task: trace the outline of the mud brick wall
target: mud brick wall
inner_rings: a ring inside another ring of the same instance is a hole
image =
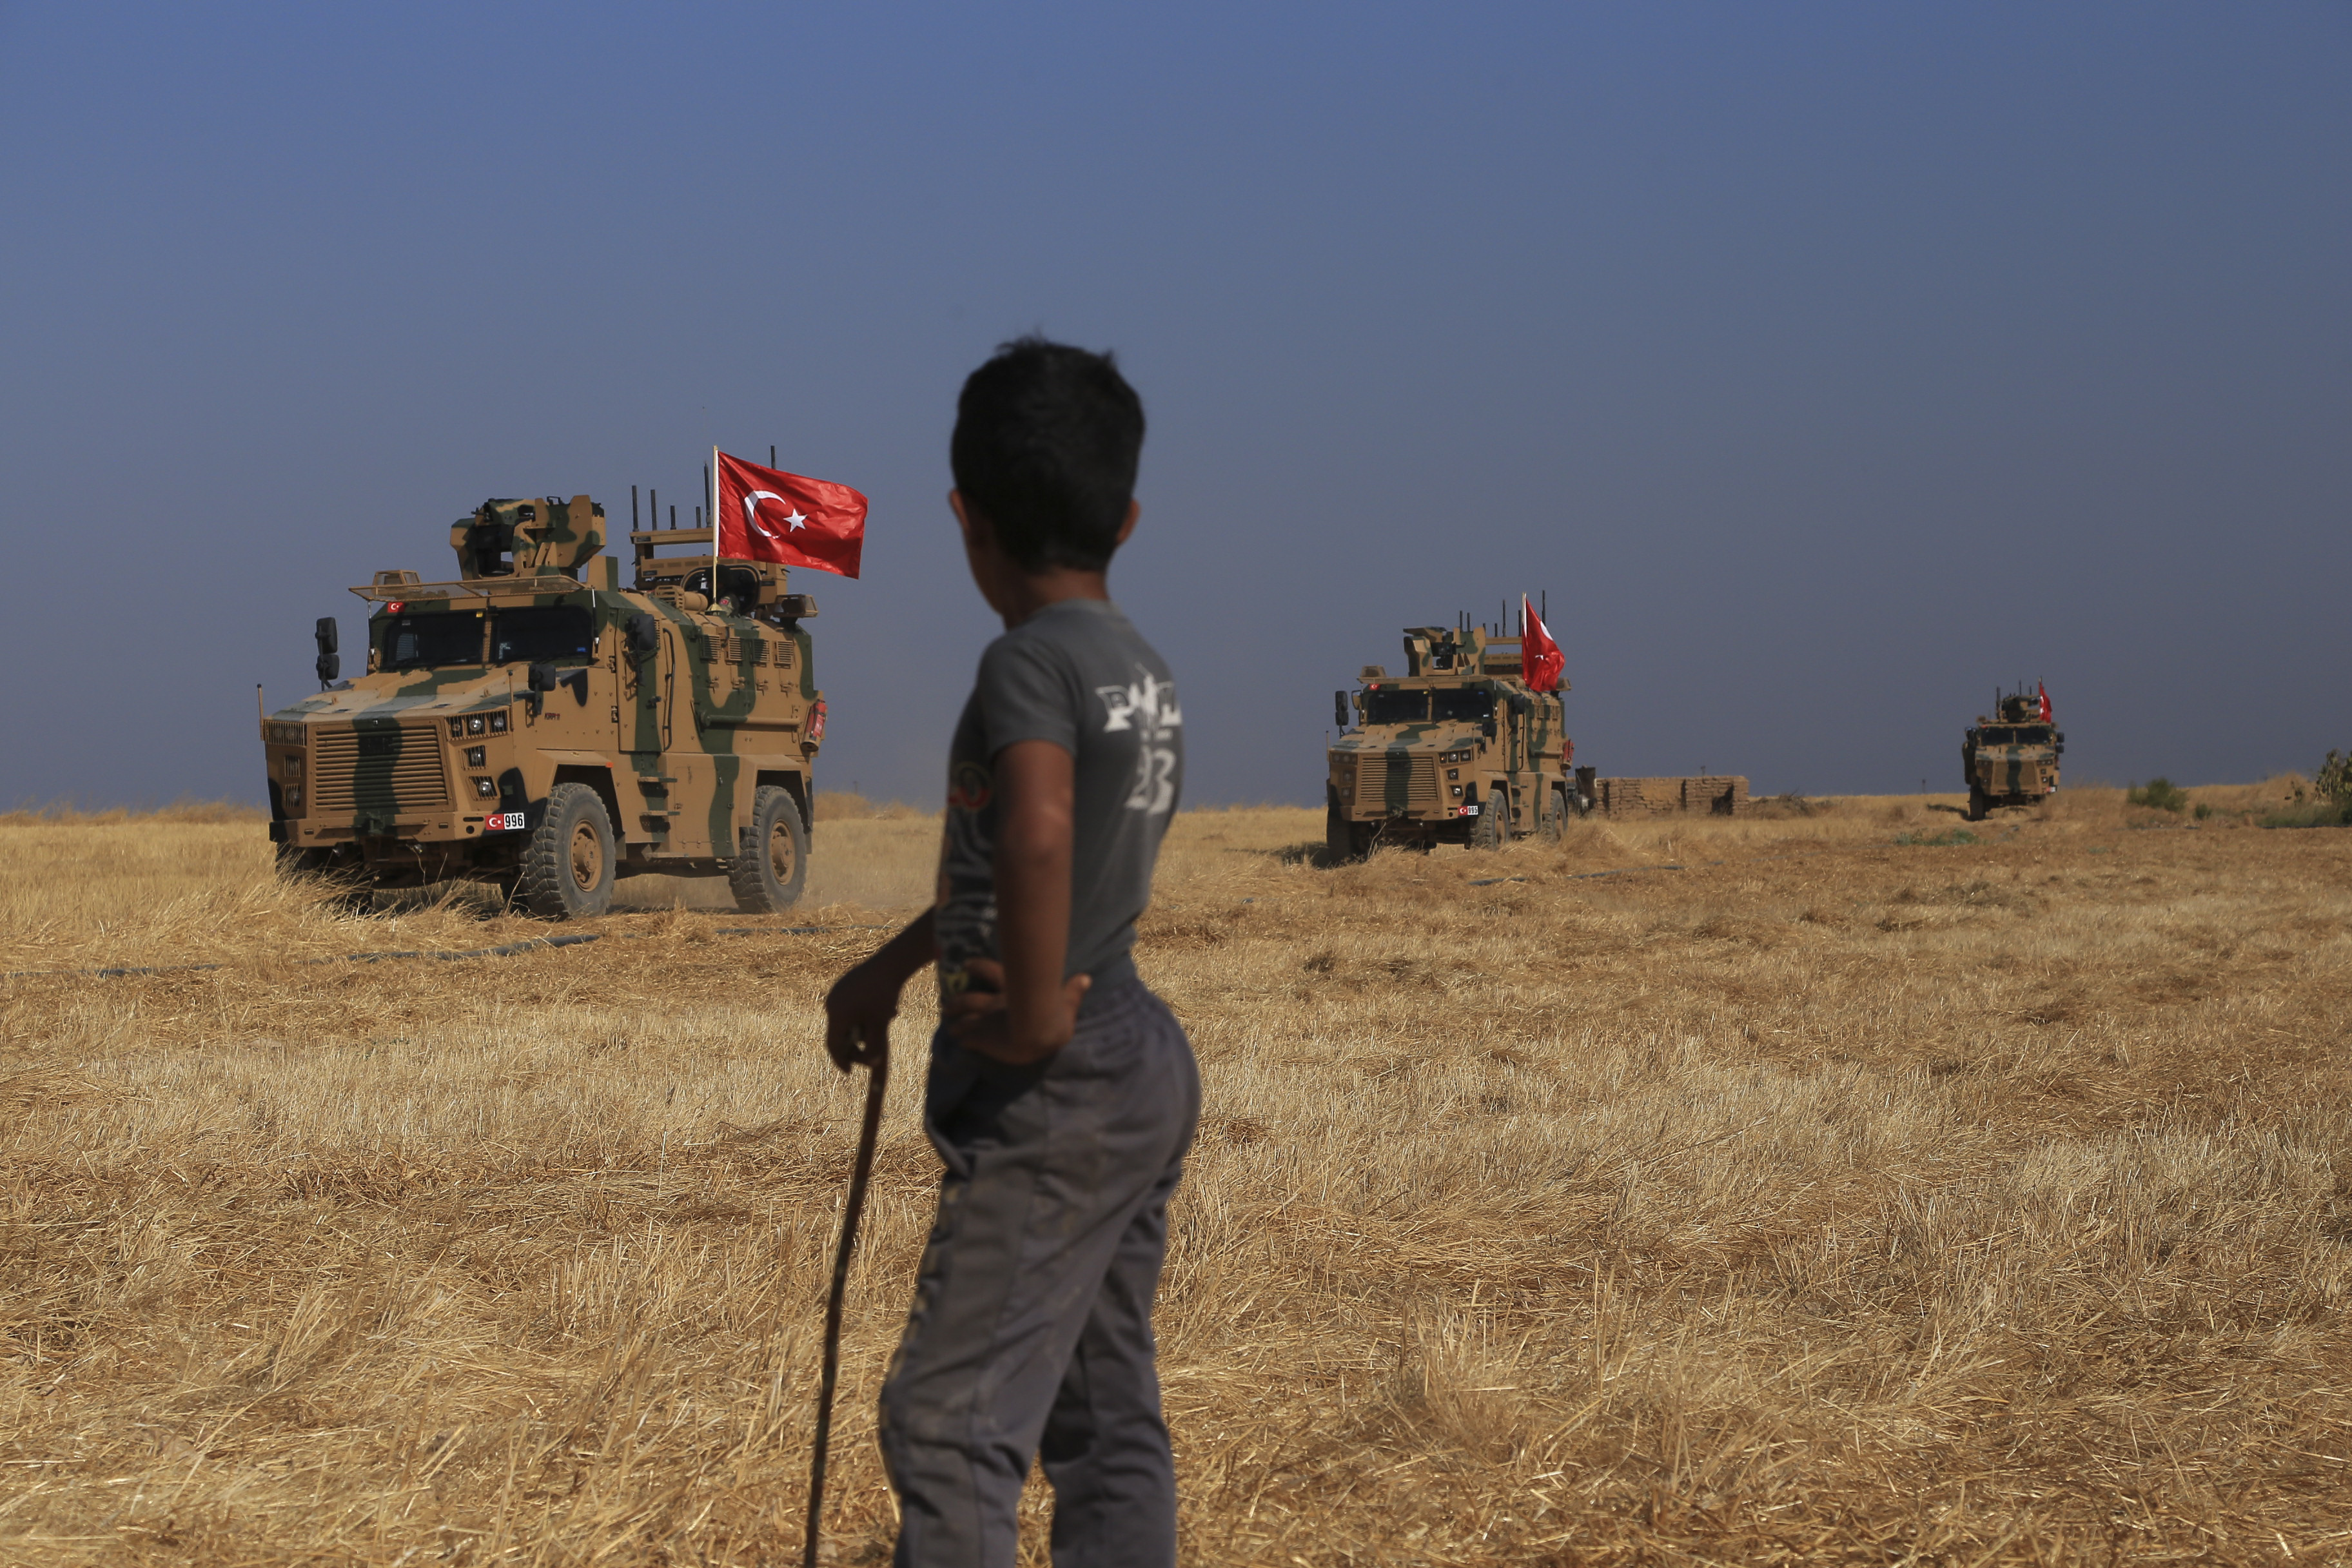
[[[1748,780],[1742,775],[1595,779],[1595,812],[1605,816],[1633,818],[1685,812],[1723,816],[1743,815],[1748,806]]]

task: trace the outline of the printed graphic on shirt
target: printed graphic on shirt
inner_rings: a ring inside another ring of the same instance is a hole
[[[1163,681],[1138,665],[1133,681],[1126,685],[1101,686],[1095,690],[1107,708],[1103,733],[1131,731],[1138,735],[1137,773],[1124,803],[1127,808],[1154,815],[1169,812],[1173,803],[1178,759],[1174,732],[1183,722],[1173,681]]]
[[[992,777],[988,768],[975,763],[964,762],[952,767],[947,803],[951,809],[966,812],[977,812],[986,808],[992,797]]]

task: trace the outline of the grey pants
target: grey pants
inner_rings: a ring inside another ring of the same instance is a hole
[[[1055,1496],[1051,1553],[1057,1568],[1169,1568],[1176,1559],[1173,1458],[1160,1409],[1150,1318],[1166,1243],[1166,1209],[1199,1116],[1200,1081],[1188,1039],[1163,1002],[1133,979],[1089,994],[1073,1041],[1044,1065],[1010,1068],[934,1036],[927,1091],[926,1131],[947,1167],[908,1326],[881,1392],[881,1449],[902,1510],[895,1563],[904,1568],[1009,1568],[1015,1559],[1018,1500],[1033,1458],[1040,1458]]]

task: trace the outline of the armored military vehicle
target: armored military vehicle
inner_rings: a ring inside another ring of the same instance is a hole
[[[812,674],[811,596],[789,592],[782,566],[713,558],[707,530],[633,531],[635,582],[622,590],[616,560],[604,554],[604,508],[584,497],[489,500],[450,528],[457,580],[425,584],[415,571],[382,571],[352,592],[369,605],[360,674],[342,681],[335,619],[317,623],[319,694],[261,717],[274,838],[286,870],[331,875],[360,890],[466,879],[496,884],[535,913],[555,920],[595,915],[609,908],[616,878],[645,872],[727,877],[740,909],[758,913],[791,906],[806,878],[813,770],[827,712]],[[698,543],[704,554],[657,555],[657,550]]]
[[[2065,735],[2055,729],[2046,696],[2021,690],[2011,694],[1996,693],[1995,716],[1980,715],[1965,734],[1962,752],[1964,773],[1969,788],[1968,820],[1981,821],[1993,807],[2031,805],[2044,800],[2058,790]]]
[[[1481,626],[1412,627],[1404,631],[1405,674],[1391,678],[1381,666],[1363,666],[1359,692],[1335,692],[1335,720],[1343,732],[1328,751],[1328,851],[1333,860],[1360,859],[1378,843],[1427,848],[1444,842],[1490,849],[1529,833],[1556,837],[1570,816],[1591,808],[1594,769],[1575,767],[1560,692],[1533,691],[1524,680],[1519,638],[1492,636]]]

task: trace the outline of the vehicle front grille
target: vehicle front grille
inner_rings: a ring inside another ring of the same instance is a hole
[[[1357,773],[1356,802],[1360,808],[1384,810],[1423,808],[1437,805],[1440,800],[1435,757],[1433,753],[1390,752],[1382,756],[1366,757]]]
[[[432,726],[404,726],[362,732],[328,731],[318,735],[313,749],[310,816],[331,815],[358,811],[405,814],[446,808],[449,802],[441,742]]]

